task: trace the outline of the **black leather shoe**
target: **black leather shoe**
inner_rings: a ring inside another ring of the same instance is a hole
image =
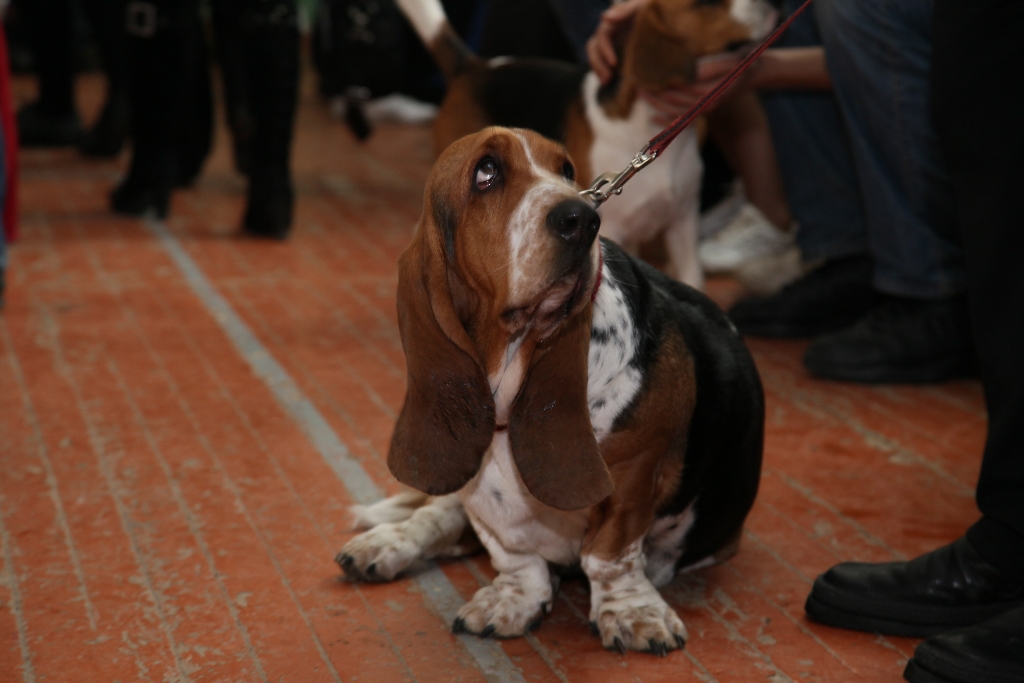
[[[1007,576],[988,563],[975,550],[963,536],[953,543],[907,562],[873,563],[845,563],[838,565],[816,579],[805,606],[806,613],[814,621],[843,628],[908,637],[925,637],[955,628],[977,624],[1024,605],[1024,578]]]
[[[852,326],[814,340],[805,352],[804,363],[812,375],[826,379],[864,383],[931,383],[969,376],[976,371],[966,293],[938,300],[925,300],[888,296]]]
[[[815,336],[847,327],[855,322],[877,303],[879,296],[872,287],[873,264],[867,257],[855,256],[829,261],[768,297],[740,301],[727,312],[738,330],[744,335],[782,338]]]
[[[270,172],[257,168],[251,173],[247,206],[243,221],[243,231],[250,236],[282,240],[286,239],[291,229],[294,199],[294,194],[290,180],[285,171],[277,172]]]
[[[1024,680],[1024,607],[1013,610],[993,619],[971,627],[950,631],[928,639],[918,646],[904,673],[904,677],[912,683],[1019,683]]]
[[[140,172],[136,174],[131,174],[119,185],[110,194],[112,211],[122,215],[140,217],[151,214],[160,219],[166,218],[171,194],[171,183],[155,181],[150,177],[146,178],[146,174]]]

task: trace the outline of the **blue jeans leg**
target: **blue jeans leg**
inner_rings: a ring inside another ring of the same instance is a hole
[[[853,153],[854,164],[862,193],[870,251],[876,263],[875,286],[883,292],[931,300],[955,293],[965,288],[965,268],[957,231],[951,183],[940,156],[929,112],[930,36],[933,0],[815,0],[816,17],[833,84]]]
[[[829,92],[791,91],[765,91],[761,98],[771,129],[788,202],[801,228],[796,237],[805,260],[830,259],[868,252],[868,242],[861,193],[846,132],[835,97]],[[812,46],[821,44],[812,6],[798,18],[777,43],[780,47]],[[782,9],[787,16],[801,3],[797,0],[786,0]]]

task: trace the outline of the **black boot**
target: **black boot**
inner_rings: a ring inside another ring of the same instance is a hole
[[[776,337],[808,337],[840,329],[853,323],[867,312],[879,299],[872,285],[873,264],[866,256],[851,256],[828,261],[771,296],[740,301],[729,310],[728,314],[742,335]]]
[[[826,379],[865,383],[931,383],[969,376],[976,371],[966,293],[937,300],[923,300],[889,296],[852,326],[814,340],[805,352],[804,363],[812,375]]]
[[[249,187],[247,207],[243,221],[243,229],[250,235],[280,239],[287,237],[291,227],[294,199],[290,170],[290,153],[297,103],[299,67],[299,41],[295,0],[249,0],[241,4],[241,33],[247,82],[247,94],[255,126],[249,150]]]
[[[1024,604],[1024,577],[1015,576],[994,566],[981,556],[964,536],[955,542],[908,562],[870,563],[845,563],[838,565],[816,579],[805,606],[806,613],[814,621],[843,628],[901,636],[924,637],[956,628],[980,623]]]
[[[133,141],[132,159],[128,175],[112,195],[112,208],[120,213],[137,216],[151,211],[160,217],[166,216],[171,191],[176,186],[189,183],[194,179],[209,149],[210,113],[202,109],[210,100],[205,44],[198,14],[198,0],[162,0],[158,2],[134,2],[129,4],[127,45],[130,58],[130,83]]]

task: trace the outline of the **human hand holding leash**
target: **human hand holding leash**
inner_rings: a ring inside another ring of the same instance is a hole
[[[621,194],[622,186],[639,171],[651,163],[673,140],[714,102],[736,85],[772,44],[784,33],[797,17],[811,5],[812,0],[804,0],[803,4],[797,9],[754,49],[741,59],[701,97],[644,146],[636,155],[627,167],[618,173],[610,172],[599,175],[590,188],[583,190],[580,194],[589,198],[595,206],[599,206],[613,194]],[[637,8],[642,4],[637,0]]]
[[[697,60],[696,73],[694,82],[678,87],[657,91],[644,90],[640,92],[640,96],[657,110],[656,122],[662,125],[668,125],[677,117],[694,106],[714,89],[727,76],[739,65],[745,55],[738,52],[728,52],[704,57]],[[736,94],[752,87],[761,63],[759,59],[751,65],[749,69],[742,73],[723,95],[709,104],[705,110],[707,113],[713,111]]]

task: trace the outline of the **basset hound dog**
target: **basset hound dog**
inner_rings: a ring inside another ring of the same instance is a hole
[[[387,463],[398,480],[423,494],[402,494],[357,511],[362,526],[371,528],[347,543],[335,560],[353,580],[391,580],[418,560],[467,553],[479,539],[499,575],[460,609],[453,630],[485,636],[518,637],[534,627],[552,607],[557,585],[555,567],[580,567],[590,581],[593,626],[605,647],[665,654],[686,642],[685,625],[657,591],[680,571],[721,561],[734,552],[759,485],[765,407],[758,373],[742,340],[724,314],[704,295],[633,258],[609,240],[597,238],[601,218],[577,193],[575,165],[564,147],[528,130],[491,127],[453,143],[442,153],[427,179],[423,213],[413,239],[399,260],[398,317],[408,374],[407,394],[391,440]]]
[[[447,92],[434,125],[435,152],[439,152],[457,139],[491,125],[527,128],[565,144],[576,161],[579,181],[587,187],[598,173],[620,170],[660,128],[654,108],[639,96],[640,90],[657,91],[693,81],[698,57],[721,52],[768,33],[776,13],[764,0],[653,0],[638,13],[622,45],[619,72],[613,83],[601,88],[597,75],[580,66],[551,60],[502,57],[485,61],[472,54],[448,23],[439,0],[398,0],[400,6],[446,76]],[[642,245],[659,237],[663,239],[669,275],[700,289],[704,276],[697,257],[700,184],[703,170],[696,130],[687,130],[644,173],[637,176],[618,200],[602,206],[602,234],[635,255]]]

